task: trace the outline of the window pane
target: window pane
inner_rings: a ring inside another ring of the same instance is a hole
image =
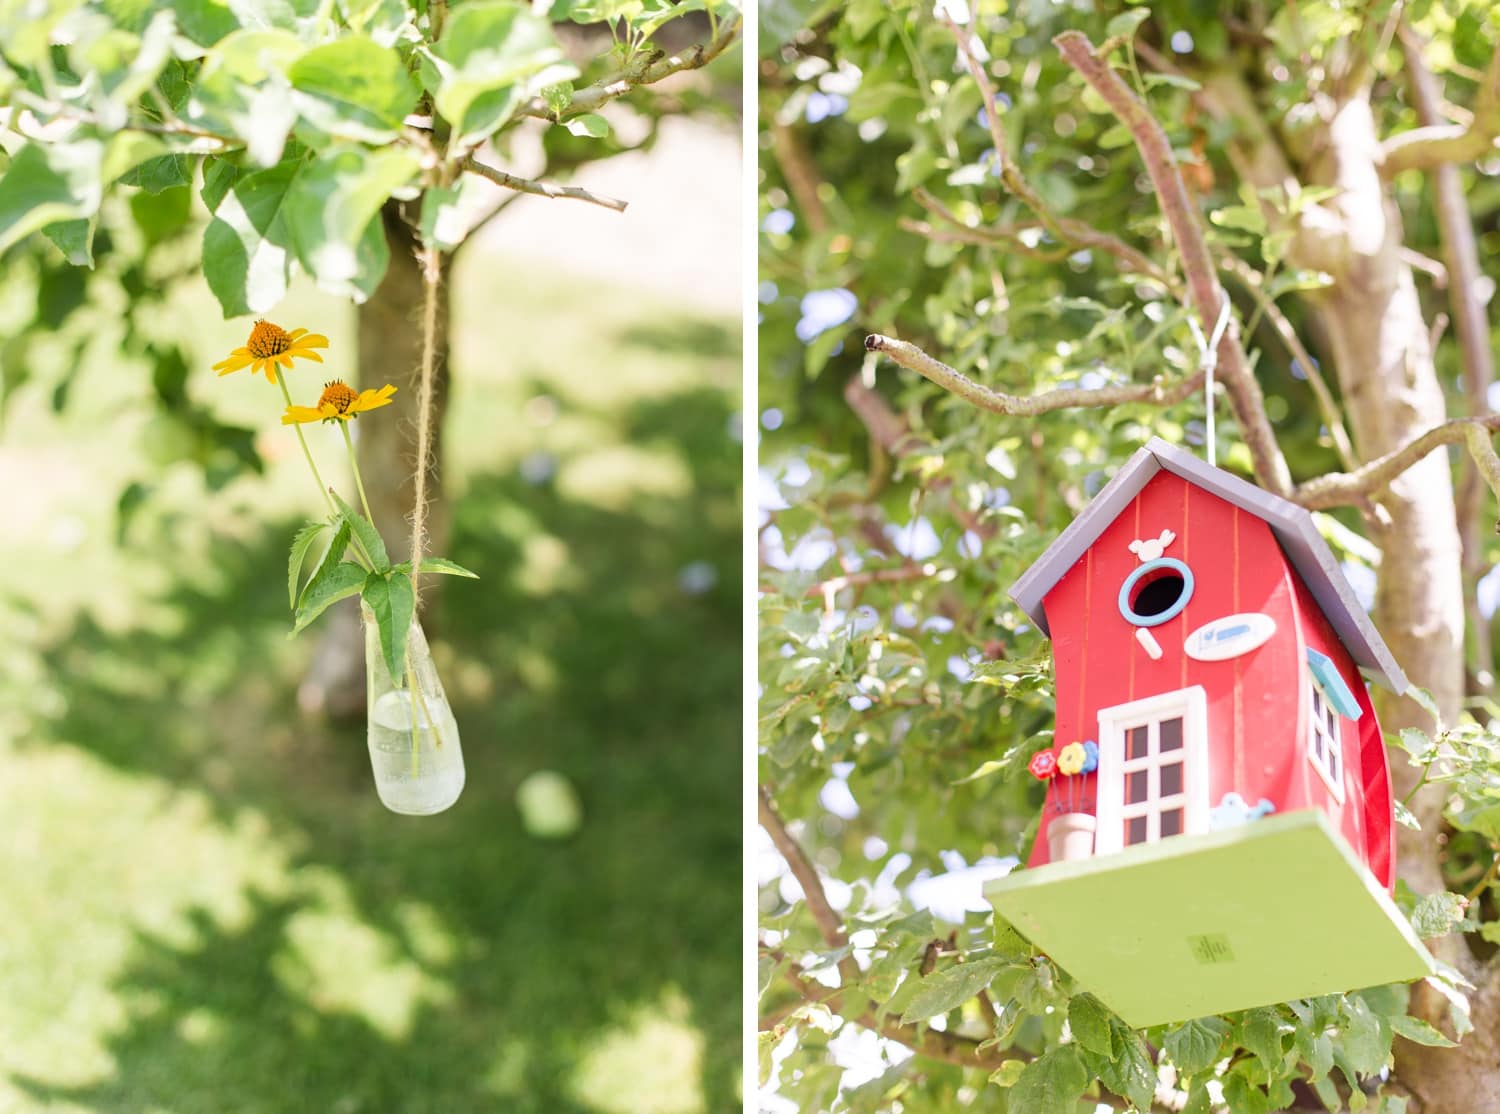
[[[1334,737],[1338,737],[1338,726],[1336,718],[1336,714],[1332,708],[1326,709],[1326,720],[1330,736]]]
[[[1183,736],[1182,732],[1183,722],[1181,718],[1166,719],[1160,725],[1160,733],[1161,741],[1160,748],[1163,752],[1182,748]]]
[[[1131,773],[1127,776],[1127,784],[1126,803],[1138,803],[1146,800],[1148,795],[1148,777],[1149,771],[1144,770]]]
[[[1164,797],[1181,793],[1183,788],[1183,766],[1179,763],[1162,766],[1160,772],[1160,795]]]
[[[1131,728],[1127,734],[1127,759],[1132,759],[1144,757],[1148,754],[1148,730],[1146,726]]]
[[[1129,845],[1144,843],[1147,837],[1147,818],[1143,816],[1130,819],[1128,822],[1126,843]]]
[[[1312,748],[1315,756],[1318,762],[1322,763],[1324,759],[1323,737],[1321,733],[1315,729],[1313,733],[1312,742]]]
[[[1161,814],[1161,833],[1163,837],[1179,834],[1182,830],[1182,810],[1176,809]]]

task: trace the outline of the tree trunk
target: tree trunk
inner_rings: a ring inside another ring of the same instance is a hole
[[[417,259],[418,239],[403,215],[403,208],[415,219],[416,201],[409,206],[389,200],[381,213],[392,258],[387,273],[373,296],[358,309],[358,387],[367,388],[392,383],[398,387],[395,407],[354,424],[356,450],[372,513],[394,563],[410,557],[410,517],[414,503],[415,451],[415,412],[422,353],[421,310],[423,302],[423,271]],[[365,698],[364,650],[357,601],[346,601],[330,609],[314,658],[298,696],[303,710],[337,719],[356,719],[363,715]],[[428,521],[428,551],[442,553],[446,547],[449,515],[439,486],[442,419],[446,409],[449,313],[446,286],[440,291]],[[430,576],[423,582],[422,605],[425,612],[440,589]]]
[[[1380,144],[1365,91],[1341,103],[1321,105],[1328,140],[1307,170],[1308,180],[1341,188],[1325,205],[1334,222],[1315,220],[1303,230],[1322,242],[1314,265],[1329,269],[1336,281],[1313,304],[1327,338],[1361,458],[1372,459],[1395,449],[1448,417],[1411,268],[1400,258],[1403,236],[1399,214],[1379,175]],[[1446,452],[1434,452],[1401,476],[1378,500],[1391,519],[1373,529],[1382,552],[1375,623],[1412,682],[1430,690],[1446,722],[1456,722],[1464,693],[1464,609],[1461,548],[1450,463]],[[1426,1114],[1500,1109],[1500,998],[1492,976],[1482,981],[1462,937],[1450,937],[1434,949],[1440,958],[1473,976],[1480,986],[1472,1001],[1475,1030],[1456,1049],[1438,1049],[1397,1041],[1396,1074]],[[1429,787],[1410,802],[1423,830],[1398,829],[1400,874],[1417,893],[1442,892],[1443,792]],[[1410,700],[1380,696],[1381,723],[1391,733],[1409,725],[1431,730],[1431,718]],[[1445,1028],[1448,1002],[1421,982],[1413,987],[1413,1012]],[[1398,757],[1392,765],[1398,799],[1416,784],[1417,771]]]

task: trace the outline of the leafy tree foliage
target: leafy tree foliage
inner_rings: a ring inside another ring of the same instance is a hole
[[[1383,707],[1400,797],[1431,806],[1403,842],[1404,866],[1433,865],[1396,896],[1444,961],[1438,977],[1134,1032],[978,901],[980,879],[1006,856],[1027,854],[1042,796],[1025,763],[1052,739],[1051,649],[1005,592],[1135,448],[1153,434],[1204,451],[1204,392],[1174,390],[1200,370],[1205,320],[1186,293],[1193,277],[1127,124],[1053,45],[1060,32],[1082,32],[1165,130],[1189,200],[1182,213],[1204,231],[1262,400],[1251,410],[1221,397],[1215,434],[1219,464],[1253,478],[1247,421],[1267,421],[1287,465],[1355,585],[1388,603],[1401,578],[1458,577],[1458,564],[1420,564],[1414,539],[1379,532],[1387,482],[1351,482],[1356,466],[1388,452],[1367,434],[1369,409],[1392,410],[1372,372],[1363,401],[1348,389],[1363,369],[1333,375],[1329,324],[1351,279],[1340,261],[1309,265],[1308,232],[1350,189],[1323,181],[1333,106],[1364,97],[1382,138],[1418,129],[1412,50],[1474,114],[1446,127],[1472,145],[1441,158],[1414,157],[1381,185],[1419,269],[1420,337],[1475,292],[1439,285],[1448,237],[1433,190],[1437,163],[1454,162],[1482,258],[1495,256],[1499,163],[1481,136],[1496,90],[1500,22],[1486,4],[1040,4],[773,1],[762,23],[760,639],[763,867],[760,880],[761,1065],[766,1109],[875,1111],[1165,1109],[1417,1111],[1427,1088],[1455,1086],[1477,1110],[1497,1084],[1467,1010],[1487,1000],[1497,928],[1495,792],[1500,780],[1487,608],[1471,611],[1468,697]],[[865,348],[866,333],[908,340],[990,390],[1028,397],[1059,388],[1127,388],[1134,401],[1018,416],[988,410]],[[1448,415],[1489,412],[1452,330],[1428,354]],[[1496,562],[1492,504],[1465,555],[1469,590]],[[1275,153],[1291,165],[1274,187],[1262,183],[1255,158]],[[1309,480],[1344,486],[1349,498],[1318,502]],[[996,93],[993,120],[966,52]],[[1448,458],[1461,484],[1475,467],[1461,451]],[[1413,680],[1435,690],[1450,678],[1425,675],[1421,659]]]
[[[522,193],[623,206],[575,188],[509,173],[495,162],[517,155],[519,137],[539,140],[546,165],[556,174],[651,142],[660,115],[703,103],[692,91],[667,99],[637,92],[674,73],[705,65],[736,41],[740,16],[730,0],[558,0],[554,3],[478,0],[457,4],[379,0],[126,3],[12,0],[0,5],[0,241],[8,297],[32,302],[34,314],[11,321],[3,363],[7,399],[27,380],[31,359],[90,310],[124,324],[124,360],[150,368],[159,415],[152,441],[157,464],[192,459],[216,487],[245,467],[259,467],[249,430],[219,424],[186,390],[187,354],[151,320],[176,282],[206,279],[226,317],[265,313],[277,305],[298,273],[359,304],[371,296],[392,261],[381,213],[393,198],[429,249],[451,253],[496,209],[484,200],[484,177]],[[629,94],[645,126],[622,139],[600,109]],[[76,367],[93,336],[84,328],[70,330],[63,363]],[[143,495],[133,487],[121,499],[126,511]],[[52,401],[66,406],[70,376]]]

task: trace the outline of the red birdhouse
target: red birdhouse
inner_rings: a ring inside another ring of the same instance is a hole
[[[1133,1024],[1146,1025],[1426,975],[1430,961],[1388,896],[1393,879],[1393,804],[1384,740],[1360,671],[1400,694],[1408,685],[1307,512],[1155,438],[1132,458],[1010,591],[1055,649],[1056,745],[1031,770],[1048,783],[1043,816],[1026,868],[986,888],[998,911]]]

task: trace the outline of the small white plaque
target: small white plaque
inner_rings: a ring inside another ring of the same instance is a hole
[[[1200,627],[1188,636],[1184,644],[1184,651],[1190,658],[1201,661],[1218,661],[1232,659],[1260,647],[1275,633],[1276,623],[1271,617],[1262,613],[1242,613],[1222,617]]]

